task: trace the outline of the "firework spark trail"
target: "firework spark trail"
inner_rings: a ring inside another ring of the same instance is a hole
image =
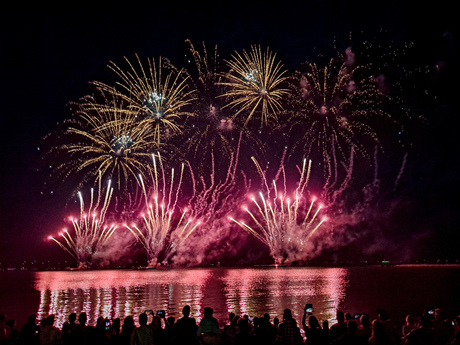
[[[226,80],[218,84],[229,88],[222,96],[230,99],[230,102],[224,107],[239,108],[234,115],[234,119],[241,114],[246,114],[245,127],[257,111],[260,115],[261,126],[267,125],[270,117],[277,118],[277,114],[283,109],[281,102],[283,98],[287,95],[288,90],[281,87],[282,83],[286,81],[285,71],[280,61],[276,62],[276,54],[272,53],[269,49],[263,53],[260,47],[252,46],[249,53],[245,51],[241,54],[236,51],[231,61],[227,61],[230,71],[224,75]]]
[[[141,125],[148,127],[153,133],[158,147],[169,134],[173,135],[181,132],[181,126],[180,122],[183,117],[194,116],[194,114],[185,110],[195,99],[194,95],[195,91],[188,86],[189,77],[184,69],[177,70],[167,59],[159,58],[157,63],[154,59],[148,59],[144,66],[140,58],[136,55],[138,67],[125,58],[128,67],[126,71],[111,61],[109,68],[122,80],[114,87],[98,81],[92,82],[97,88],[121,98],[127,103],[126,110],[132,112],[138,119]]]
[[[151,174],[151,187],[147,188],[141,176],[139,177],[140,185],[143,194],[146,207],[146,211],[141,215],[142,221],[141,227],[135,224],[131,226],[125,224],[125,226],[134,236],[138,242],[142,244],[147,253],[149,267],[155,267],[160,261],[162,255],[164,264],[170,258],[173,252],[174,248],[182,244],[198,226],[199,222],[194,223],[192,219],[187,215],[187,209],[183,209],[178,221],[175,215],[183,178],[184,168],[184,164],[182,164],[179,176],[179,180],[175,183],[175,173],[173,168],[168,181],[160,154],[158,154],[158,164],[154,154],[152,155],[153,165],[153,171]]]
[[[238,160],[242,133],[241,133],[235,153],[231,155],[227,170],[227,173],[224,180],[217,182],[215,174],[214,153],[211,153],[211,169],[209,186],[206,182],[205,177],[200,175],[201,189],[194,176],[193,169],[189,163],[189,166],[192,178],[193,191],[193,195],[189,203],[193,215],[197,218],[204,218],[208,220],[213,217],[214,214],[218,214],[223,205],[227,204],[230,199],[235,197],[235,194],[231,193],[235,191],[236,181],[236,171],[238,164]]]
[[[60,234],[64,240],[62,242],[51,236],[48,238],[54,241],[63,249],[75,258],[77,261],[79,268],[91,267],[94,256],[99,253],[106,244],[118,227],[113,224],[109,226],[105,225],[105,218],[112,196],[113,190],[110,179],[109,181],[105,196],[103,200],[100,198],[102,193],[100,183],[97,197],[94,201],[94,190],[91,189],[89,208],[85,212],[85,204],[81,192],[78,192],[80,203],[80,214],[79,218],[69,217],[75,233],[71,234],[66,228]],[[98,209],[102,201],[102,206],[99,212]]]
[[[244,193],[244,188],[239,188],[239,180],[236,175],[238,166],[241,139],[241,135],[235,151],[231,155],[227,167],[226,172],[222,178],[217,175],[217,171],[214,159],[214,153],[211,153],[211,165],[208,177],[201,175],[198,178],[192,166],[188,161],[191,176],[192,196],[188,202],[188,206],[192,218],[200,222],[199,230],[192,234],[186,246],[178,247],[175,257],[173,259],[175,265],[195,265],[200,264],[205,260],[212,262],[215,260],[220,260],[222,253],[234,252],[236,247],[228,242],[233,234],[228,232],[232,229],[228,226],[227,216],[228,212],[236,207],[239,203]],[[245,179],[245,185],[247,189],[247,182]]]
[[[259,191],[259,198],[251,196],[252,203],[255,207],[255,211],[251,211],[248,207],[243,207],[255,225],[251,226],[243,221],[239,221],[230,216],[229,219],[237,224],[247,232],[255,237],[267,246],[276,264],[288,263],[299,260],[306,260],[309,256],[309,249],[312,245],[310,239],[325,221],[326,217],[320,219],[319,215],[322,205],[316,206],[317,201],[314,197],[309,204],[305,196],[310,177],[311,161],[304,160],[302,168],[300,169],[301,175],[294,193],[293,201],[288,195],[286,188],[286,175],[283,167],[282,172],[285,187],[280,192],[274,179],[270,188],[265,172],[261,170],[259,163],[254,159],[255,164],[262,179],[262,183],[265,187],[265,194]],[[275,196],[269,196],[272,191]]]
[[[376,120],[391,119],[391,115],[384,110],[384,101],[388,98],[379,88],[369,66],[355,64],[354,54],[348,49],[343,57],[340,53],[338,58],[332,58],[323,68],[315,63],[305,63],[303,72],[295,72],[291,91],[293,96],[288,110],[294,112],[289,119],[291,131],[300,131],[301,139],[295,142],[292,155],[297,148],[310,157],[314,154],[319,153],[323,162],[325,177],[329,184],[334,184],[340,179],[338,170],[343,161],[346,166],[350,165],[349,158],[353,151],[366,158],[370,157],[367,147],[367,141],[380,145],[378,136],[375,126]]]

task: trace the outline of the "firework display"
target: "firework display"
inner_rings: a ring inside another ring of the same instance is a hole
[[[186,215],[187,209],[182,212],[178,221],[175,217],[178,209],[178,201],[183,177],[184,165],[182,165],[178,181],[175,185],[174,169],[172,169],[169,184],[162,163],[161,156],[158,157],[158,164],[154,155],[152,155],[153,163],[153,170],[151,176],[151,184],[150,188],[146,187],[142,177],[139,178],[145,201],[146,211],[141,215],[142,221],[142,225],[138,226],[136,224],[130,225],[126,224],[125,226],[143,246],[147,253],[149,267],[156,267],[159,260],[160,255],[163,255],[166,262],[172,252],[184,242],[196,228],[200,222],[193,223],[192,219]]]
[[[126,109],[136,117],[142,126],[146,126],[154,134],[154,142],[159,146],[164,139],[181,131],[180,119],[185,116],[194,115],[184,109],[194,100],[194,90],[189,90],[187,82],[189,78],[185,70],[178,70],[165,59],[159,58],[157,62],[153,59],[147,59],[145,65],[137,55],[137,66],[125,59],[129,67],[127,72],[113,62],[108,66],[121,80],[114,86],[97,81],[93,83],[97,88],[121,98],[126,102]]]
[[[242,116],[246,117],[244,124],[247,125],[256,112],[260,113],[260,121],[262,126],[267,125],[270,118],[277,119],[277,113],[283,109],[282,104],[282,100],[287,94],[287,89],[283,88],[283,82],[287,79],[286,72],[281,63],[276,61],[276,55],[270,51],[262,52],[261,47],[253,46],[248,54],[245,50],[242,54],[236,52],[232,60],[228,61],[230,71],[225,74],[226,81],[220,83],[229,89],[223,96],[230,98],[230,102],[226,105],[237,110],[233,117]]]
[[[248,233],[254,236],[268,247],[276,265],[297,261],[306,261],[309,257],[309,249],[312,244],[310,239],[327,218],[320,213],[322,205],[317,202],[316,197],[312,197],[309,204],[306,192],[311,170],[311,162],[307,165],[305,159],[302,166],[300,179],[292,196],[288,196],[286,189],[280,191],[275,180],[270,184],[267,180],[266,174],[262,171],[258,162],[254,160],[262,178],[263,184],[266,188],[265,192],[259,192],[259,197],[249,196],[255,207],[252,212],[248,206],[243,206],[255,225],[250,225],[244,221],[239,221],[230,216],[229,219],[237,224]],[[286,186],[286,180],[282,185]]]
[[[116,186],[120,189],[129,187],[130,182],[135,185],[139,174],[144,175],[149,171],[149,153],[153,148],[154,135],[145,127],[138,124],[134,115],[126,109],[122,100],[104,98],[104,102],[98,102],[92,97],[87,97],[75,104],[75,117],[66,123],[63,132],[61,142],[56,146],[52,148],[51,153],[56,154],[62,162],[55,169],[58,177],[68,178],[76,174],[81,180],[76,188],[81,188],[85,182],[99,183],[100,179],[114,179]]]
[[[78,191],[78,195],[80,202],[80,213],[79,217],[68,217],[73,226],[73,232],[64,228],[60,234],[62,238],[61,242],[53,236],[48,237],[55,242],[76,260],[79,268],[83,268],[91,266],[94,258],[107,243],[117,228],[115,224],[108,225],[106,221],[106,215],[111,200],[113,189],[109,180],[105,196],[103,199],[100,186],[97,196],[94,195],[94,190],[91,188],[89,208],[85,210],[85,205],[83,195]]]
[[[134,63],[125,58],[126,67],[110,62],[109,67],[118,79],[113,85],[98,81],[91,82],[96,92],[73,104],[73,117],[56,137],[58,144],[49,151],[57,154],[55,174],[78,180],[77,188],[111,179],[121,192],[117,196],[117,202],[123,204],[123,213],[131,215],[140,214],[140,221],[128,220],[104,204],[103,213],[112,212],[113,218],[125,223],[125,236],[132,239],[131,247],[139,246],[146,253],[149,267],[172,264],[191,265],[207,262],[203,257],[218,259],[218,248],[235,246],[237,234],[250,234],[266,246],[273,261],[278,265],[309,261],[315,254],[313,248],[333,222],[327,222],[340,207],[342,216],[344,211],[344,193],[354,183],[368,184],[367,178],[354,179],[357,169],[360,173],[377,164],[369,159],[371,151],[381,150],[379,126],[386,121],[394,123],[387,103],[391,98],[375,77],[375,70],[359,64],[352,50],[348,49],[326,62],[309,62],[290,74],[273,51],[252,45],[249,51],[236,52],[222,65],[216,48],[212,51],[203,46],[200,51],[188,40],[187,69],[176,68],[165,58],[143,60],[137,55]],[[89,263],[101,244],[109,247],[114,228],[99,230],[104,219],[95,222],[98,241],[85,252],[83,242],[92,226],[82,213],[79,225],[75,222],[75,238],[67,232],[63,233],[64,242],[55,241],[81,263]],[[266,173],[276,160],[282,162],[274,179],[270,183]],[[294,159],[304,159],[302,167],[293,166],[289,162]],[[292,168],[300,173],[300,180],[289,178]],[[309,188],[313,179],[316,197]],[[246,201],[250,194],[250,206],[241,207]],[[252,189],[258,182],[263,187],[259,190]],[[123,197],[132,198],[124,205]],[[172,168],[179,166],[179,174]]]
[[[292,86],[290,114],[289,118],[291,135],[297,140],[291,144],[294,148],[291,154],[297,150],[310,157],[315,156],[319,160],[323,161],[324,172],[329,179],[336,174],[341,162],[348,162],[353,151],[363,157],[369,157],[369,147],[372,151],[374,145],[379,145],[378,135],[374,127],[381,118],[390,118],[389,114],[384,110],[383,106],[386,96],[381,90],[373,75],[369,73],[366,66],[356,64],[354,55],[350,48],[343,53],[320,66],[316,63],[305,63],[302,70],[295,73],[292,79]]]

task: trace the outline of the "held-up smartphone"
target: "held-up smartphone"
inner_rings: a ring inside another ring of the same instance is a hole
[[[306,304],[305,307],[305,309],[304,309],[306,313],[311,313],[313,312],[313,308],[312,304]]]
[[[108,331],[110,330],[111,326],[111,324],[109,320],[106,320],[105,323],[105,330]]]
[[[354,319],[359,319],[361,316],[361,314],[355,314],[354,317]]]
[[[158,310],[156,314],[158,316],[161,318],[165,318],[165,310]]]
[[[145,310],[146,315],[147,314],[149,314],[153,315],[153,310]]]

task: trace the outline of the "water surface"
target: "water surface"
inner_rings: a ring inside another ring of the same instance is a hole
[[[207,268],[140,270],[61,271],[25,272],[0,272],[1,284],[1,299],[0,312],[6,313],[8,318],[15,318],[21,325],[30,313],[37,313],[39,318],[52,314],[56,314],[56,325],[61,326],[70,313],[87,312],[90,324],[100,316],[111,318],[134,316],[149,309],[166,310],[166,314],[180,318],[182,307],[187,304],[191,306],[193,316],[200,320],[205,307],[211,306],[222,326],[226,322],[229,312],[259,317],[268,312],[272,318],[281,317],[285,307],[290,309],[300,322],[306,302],[313,304],[315,314],[319,319],[334,322],[336,309],[341,309],[352,314],[366,312],[375,317],[377,308],[386,308],[395,319],[402,320],[407,313],[420,314],[425,308],[442,307],[452,314],[460,313],[458,292],[460,288],[460,266],[417,266],[330,268],[305,267],[301,268],[268,267],[260,268]]]

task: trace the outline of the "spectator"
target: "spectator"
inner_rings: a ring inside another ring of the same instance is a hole
[[[329,341],[332,343],[341,336],[345,334],[347,331],[347,325],[345,321],[345,316],[343,312],[344,311],[337,310],[336,315],[337,323],[334,324],[330,327],[329,332]]]
[[[355,320],[351,319],[349,319],[347,323],[347,332],[343,335],[338,338],[334,343],[334,345],[364,345],[368,344],[368,339],[366,339],[358,333],[358,326]]]
[[[304,313],[303,321],[303,325],[306,338],[306,345],[325,345],[329,344],[327,333],[322,329],[317,318],[312,315],[309,316],[308,321],[308,326],[306,323],[306,313]]]
[[[26,324],[25,324],[21,327],[20,336],[20,343],[23,345],[37,345],[38,343],[38,334],[40,329],[38,325],[36,325],[36,316],[37,315],[34,314],[30,315]]]
[[[6,317],[4,314],[0,314],[0,344],[2,345],[6,343],[9,337],[10,332],[10,328],[6,325]]]
[[[270,317],[268,313],[265,313],[263,317],[264,318],[260,318],[259,323],[259,327],[255,330],[255,334],[257,338],[257,341],[259,344],[274,345],[276,341],[277,334],[277,330],[275,326],[270,322]]]
[[[411,345],[436,345],[436,339],[434,331],[432,327],[431,317],[427,315],[423,315],[420,321],[420,327],[413,330],[406,336],[406,344]]]
[[[131,345],[152,345],[153,343],[153,332],[151,327],[147,325],[147,314],[143,313],[139,315],[139,322],[140,326],[134,329],[132,333],[131,340]]]
[[[394,345],[394,343],[390,336],[388,334],[385,328],[383,323],[379,320],[377,319],[372,322],[372,331],[371,336],[368,342],[369,342],[370,345]]]
[[[198,326],[195,319],[190,317],[191,310],[189,305],[185,305],[182,310],[183,317],[177,320],[175,327],[176,327],[177,343],[180,344],[191,344],[193,345],[198,343],[196,334]]]
[[[300,333],[300,330],[296,323],[295,319],[293,319],[292,314],[290,309],[285,309],[283,315],[283,322],[279,326],[278,339],[280,345],[296,344],[300,344],[303,340]]]
[[[248,319],[244,318],[240,318],[238,321],[239,333],[235,335],[234,340],[234,344],[237,345],[254,345],[256,342],[256,337],[251,331],[249,325]]]
[[[200,323],[197,331],[197,335],[201,345],[212,345],[219,344],[221,340],[221,332],[219,327],[218,322],[213,316],[213,309],[207,306],[204,310],[204,316]]]
[[[39,344],[42,345],[56,345],[60,343],[61,339],[61,333],[59,329],[54,326],[55,316],[56,315],[52,314],[47,317],[45,322],[45,326],[40,329],[39,336]]]
[[[365,313],[363,313],[360,317],[360,324],[358,328],[358,334],[359,334],[367,341],[368,341],[372,334],[372,328],[370,319],[369,314]]]
[[[15,320],[11,319],[8,319],[5,324],[10,328],[10,331],[8,339],[8,344],[11,345],[15,345],[19,343],[19,339],[20,331],[16,328],[16,324]]]
[[[417,328],[418,327],[413,316],[411,315],[407,315],[405,319],[405,323],[402,328],[402,336],[405,337],[413,330]]]
[[[131,342],[131,338],[133,331],[135,327],[134,325],[134,321],[132,316],[126,316],[124,320],[122,328],[120,333],[119,342],[120,345],[129,345]]]

